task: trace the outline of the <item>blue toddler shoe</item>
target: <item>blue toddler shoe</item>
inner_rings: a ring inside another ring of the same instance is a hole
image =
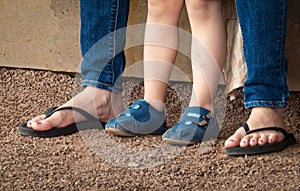
[[[166,125],[165,118],[165,112],[157,110],[144,100],[139,100],[130,105],[128,109],[119,114],[117,118],[114,118],[107,122],[105,129],[106,132],[112,134],[120,136],[130,136],[150,134],[162,134],[168,129]]]
[[[196,106],[187,108],[177,124],[173,127],[164,133],[162,137],[164,143],[165,142],[170,144],[179,145],[190,145],[202,142],[211,117],[211,112],[207,109],[200,107],[194,107]]]

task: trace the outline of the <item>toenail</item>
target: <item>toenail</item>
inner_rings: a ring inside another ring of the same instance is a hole
[[[27,123],[30,125],[33,123],[30,121]]]
[[[255,142],[255,140],[253,139],[251,139],[251,142]]]
[[[245,144],[247,142],[244,140],[241,142]]]
[[[263,143],[263,140],[261,139],[258,141],[261,143]]]
[[[39,121],[35,123],[37,123],[39,125],[43,123]]]

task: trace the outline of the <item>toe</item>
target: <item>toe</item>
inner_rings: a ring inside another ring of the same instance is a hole
[[[237,140],[234,134],[233,136],[229,137],[225,142],[224,146],[227,148],[235,147],[238,146],[238,140],[237,142],[238,138]]]
[[[251,144],[249,144],[252,137],[248,136],[244,137],[243,137],[240,142],[240,147],[247,147]]]
[[[282,142],[284,139],[285,138],[283,134],[278,132],[279,133],[276,132],[274,133],[269,134],[268,139],[268,143],[271,143]]]
[[[32,128],[32,124],[36,123],[45,119],[45,115],[40,115],[38,116],[33,118],[29,121],[27,122],[27,126]]]
[[[268,138],[268,143],[270,144],[275,143],[276,137],[275,135],[270,135]]]
[[[245,133],[242,128],[239,128],[235,133],[226,140],[224,145],[226,149],[227,148],[235,147],[239,146],[240,141],[243,137],[245,134]]]
[[[263,145],[267,143],[268,143],[268,139],[267,136],[263,135],[262,134],[258,140],[258,145]]]
[[[44,119],[46,118],[40,118],[43,120],[36,120],[31,122],[31,128],[38,131],[44,131],[49,130],[55,127],[59,127],[58,126],[61,120],[62,119],[58,117],[60,116],[55,114],[57,113],[53,114],[51,117]]]
[[[50,130],[52,127],[51,121],[50,123],[49,120],[39,120],[41,121],[37,121],[31,122],[31,128],[38,131],[43,131]]]
[[[257,134],[256,134],[252,135],[252,136],[249,140],[249,145],[252,146],[257,146],[258,145],[259,137]]]
[[[38,121],[45,119],[45,115],[40,115],[36,117],[35,117],[29,121],[35,122]]]

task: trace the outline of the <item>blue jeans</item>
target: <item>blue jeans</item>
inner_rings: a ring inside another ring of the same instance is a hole
[[[124,27],[127,26],[129,7],[129,0],[81,0],[80,3],[81,29],[80,37],[81,49],[83,59],[81,68],[82,80],[82,86],[91,86],[111,91],[119,92],[122,90],[120,77],[125,67],[125,57],[124,52],[126,31]]]
[[[247,64],[248,76],[244,86],[244,104],[246,108],[259,107],[257,106],[268,107],[285,107],[287,104],[287,99],[289,95],[289,92],[286,80],[287,70],[287,60],[286,60],[284,48],[286,33],[287,8],[288,0],[236,0],[236,5],[243,38],[245,59]]]

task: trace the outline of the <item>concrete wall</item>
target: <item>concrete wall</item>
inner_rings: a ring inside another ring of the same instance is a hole
[[[80,24],[79,12],[80,10],[79,0],[0,0],[0,66],[27,68],[31,68],[47,70],[71,72],[79,72],[81,59],[79,40]],[[134,64],[142,61],[142,46],[135,47],[126,49],[127,63],[126,76],[142,76],[140,68],[142,64]],[[131,9],[129,19],[129,25],[145,23],[147,11],[146,0],[131,0]],[[179,55],[176,62],[189,77],[191,72],[188,59]],[[183,10],[183,17],[180,22],[182,27],[189,31],[189,24],[185,18],[187,13]],[[128,39],[135,38],[133,34],[129,34]],[[128,66],[134,65],[133,68]],[[181,80],[188,80],[187,78]]]
[[[300,38],[300,1],[298,0],[289,0],[289,6],[288,19],[287,30],[286,51],[286,55],[288,59],[288,67],[289,65],[288,74],[288,82],[290,90],[296,91],[300,91]]]
[[[79,12],[79,0],[0,0],[0,65],[12,67],[31,68],[59,71],[73,72],[77,70],[81,60],[79,42],[79,27],[80,23]]]
[[[41,69],[46,70],[73,72],[78,72],[81,60],[79,41],[80,18],[79,15],[79,0],[0,0],[0,66]],[[287,52],[290,68],[289,78],[290,88],[300,90],[300,75],[297,74],[300,72],[300,34],[300,13],[299,15],[300,2],[296,0],[290,0],[288,29]],[[127,61],[127,65],[125,73],[126,76],[142,77],[142,64],[136,64],[142,62],[142,46],[140,46],[126,49]],[[175,64],[177,69],[171,78],[178,80],[188,81],[191,80],[191,70],[189,58],[179,53]],[[144,23],[146,18],[146,0],[131,0],[131,8],[129,20],[129,25]],[[189,32],[190,29],[185,8],[181,14],[180,27]],[[226,19],[236,19],[234,9],[230,10],[227,6]],[[137,34],[128,34],[128,39],[141,38],[143,36],[134,36]],[[228,0],[229,4],[233,4],[233,0]],[[184,44],[190,42],[180,42]],[[139,35],[144,34],[140,31]]]

